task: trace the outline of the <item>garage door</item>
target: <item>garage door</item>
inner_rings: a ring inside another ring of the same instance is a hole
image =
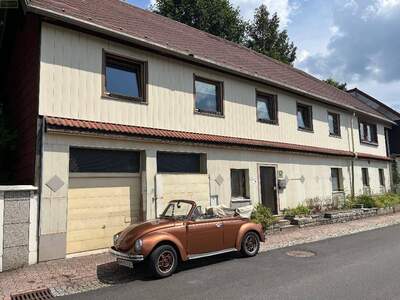
[[[104,151],[81,149],[71,150],[69,187],[68,196],[67,244],[67,253],[70,254],[107,248],[112,245],[112,238],[114,234],[122,230],[131,224],[139,222],[141,205],[141,187],[139,174],[131,171],[138,171],[138,166],[132,167],[136,159],[132,160],[132,156],[137,155],[131,152],[115,153],[118,151]],[[115,160],[125,161],[125,163],[115,162]],[[127,168],[127,163],[132,165]]]

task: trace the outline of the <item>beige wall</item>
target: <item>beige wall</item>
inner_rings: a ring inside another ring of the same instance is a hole
[[[207,169],[210,180],[210,195],[217,195],[221,204],[230,205],[231,198],[230,169],[236,169],[241,168],[249,170],[250,190],[250,197],[253,204],[260,202],[260,194],[258,170],[260,165],[267,165],[276,166],[277,171],[283,171],[283,178],[288,179],[287,188],[278,194],[279,206],[281,210],[288,207],[293,207],[309,198],[330,198],[332,194],[331,183],[331,167],[342,167],[345,193],[349,194],[351,190],[350,183],[350,160],[340,158],[261,151],[256,151],[248,149],[238,149],[218,148],[183,145],[140,142],[132,140],[96,138],[81,136],[47,134],[45,138],[43,160],[43,180],[41,206],[41,222],[40,231],[41,235],[66,232],[66,218],[67,206],[69,150],[69,146],[92,147],[110,149],[120,149],[141,150],[145,153],[146,169],[142,176],[142,193],[145,200],[144,207],[146,218],[154,218],[155,198],[156,194],[155,179],[157,170],[156,159],[156,151],[174,151],[203,153],[207,155]],[[362,192],[361,167],[365,166],[370,169],[370,179],[372,191],[376,193],[379,192],[379,186],[378,168],[384,168],[388,188],[390,179],[388,163],[371,161],[357,160],[355,167],[356,193]],[[58,192],[52,193],[45,183],[54,176],[58,176],[65,184]],[[223,182],[219,185],[216,181],[217,176],[223,177]],[[299,179],[304,176],[304,183]]]
[[[177,130],[277,141],[344,150],[351,150],[351,114],[272,88],[224,74],[219,73],[147,52],[53,25],[43,23],[41,44],[40,93],[39,114],[44,115],[55,116]],[[101,98],[102,82],[101,78],[103,49],[148,62],[149,73],[148,105],[116,100]],[[219,80],[224,82],[225,99],[224,104],[225,116],[221,118],[194,114],[193,87],[193,73],[207,78]],[[278,94],[279,126],[256,122],[255,94],[257,90]],[[297,130],[296,107],[297,101],[313,105],[314,133]],[[379,125],[379,147],[360,146],[358,142],[358,122],[354,121],[354,133],[357,150],[378,155],[386,155],[383,131],[383,127]],[[342,138],[335,138],[328,135],[327,110],[341,113]]]

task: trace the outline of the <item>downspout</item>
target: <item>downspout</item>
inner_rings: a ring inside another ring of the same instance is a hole
[[[355,194],[355,187],[354,183],[355,181],[354,169],[354,165],[356,157],[355,147],[354,136],[354,118],[356,117],[356,113],[354,111],[351,120],[351,151],[353,154],[353,156],[351,162],[351,177],[350,181],[351,187],[351,197],[354,198]]]

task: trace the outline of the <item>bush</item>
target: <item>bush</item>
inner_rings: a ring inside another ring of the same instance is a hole
[[[252,212],[251,219],[254,222],[262,225],[263,229],[266,230],[275,222],[276,222],[276,217],[275,217],[270,209],[261,204],[259,204],[254,208],[256,209]]]
[[[307,216],[311,214],[311,210],[307,207],[301,204],[302,205],[299,205],[295,208],[289,209],[285,209],[284,212],[284,216],[287,217],[293,217],[298,216],[302,217],[303,216]]]
[[[360,207],[361,206],[365,208],[370,208],[374,207],[381,208],[393,207],[395,205],[400,204],[400,195],[389,193],[374,196],[366,195],[362,195],[352,198],[348,198],[345,204],[345,207],[348,208]]]

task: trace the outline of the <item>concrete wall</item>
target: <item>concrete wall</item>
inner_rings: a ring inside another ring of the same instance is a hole
[[[64,257],[65,253],[68,195],[68,180],[69,148],[72,146],[110,149],[139,150],[144,154],[145,168],[141,171],[142,183],[143,213],[147,220],[156,217],[156,182],[157,168],[156,155],[157,151],[170,151],[198,153],[207,155],[207,171],[210,178],[210,195],[219,197],[219,204],[232,205],[230,178],[230,169],[249,169],[250,201],[254,204],[261,202],[260,193],[259,170],[260,165],[275,166],[277,171],[287,182],[287,188],[278,194],[278,205],[280,209],[296,206],[307,199],[313,198],[328,199],[332,198],[331,172],[332,167],[342,168],[343,176],[344,192],[350,195],[351,160],[326,156],[266,151],[257,151],[250,149],[221,148],[182,144],[146,142],[124,138],[97,138],[93,137],[56,134],[52,133],[45,136],[43,160],[43,180],[41,206],[40,235],[40,259],[45,260]],[[362,160],[357,160],[355,168],[356,193],[362,192],[361,167],[369,167],[372,193],[380,193],[378,169],[383,167],[388,187],[390,183],[389,168],[388,163]],[[54,177],[59,178],[63,184],[57,191],[53,191],[46,185]],[[50,244],[52,251],[47,251]]]
[[[36,188],[32,186],[0,186],[0,271],[14,269],[29,264],[33,264],[37,262],[37,229],[38,205]]]
[[[378,134],[379,146],[364,146],[359,143],[358,124],[357,118],[353,118],[351,113],[264,85],[207,69],[113,42],[83,33],[49,24],[43,22],[41,45],[40,93],[39,110],[40,115],[55,116],[114,123],[194,132],[275,141],[351,151],[351,118],[353,122],[356,151],[384,156],[386,155],[383,124],[378,124]],[[143,104],[106,98],[102,98],[102,59],[103,49],[148,62],[148,104]],[[193,82],[193,74],[224,82],[224,117],[207,116],[194,113]],[[256,90],[276,94],[278,99],[278,111],[279,126],[257,122],[256,115]],[[313,132],[301,131],[297,129],[296,107],[298,101],[312,106],[313,114]],[[328,111],[339,113],[341,117],[341,138],[329,137]]]

